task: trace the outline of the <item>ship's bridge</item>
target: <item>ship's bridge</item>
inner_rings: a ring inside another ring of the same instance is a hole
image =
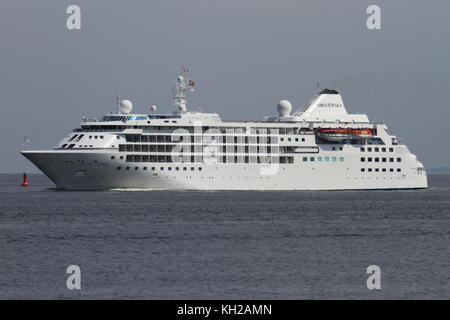
[[[221,121],[220,116],[216,113],[190,112],[184,113],[160,114],[132,114],[112,113],[105,115],[100,122],[123,122],[134,121],[167,120],[173,120],[180,119],[178,120],[197,121]],[[90,119],[84,119],[84,122],[97,122],[96,120]]]
[[[102,122],[120,121],[135,120],[148,120],[150,116],[146,115],[133,115],[113,114],[108,114],[110,115],[105,115],[102,120]]]

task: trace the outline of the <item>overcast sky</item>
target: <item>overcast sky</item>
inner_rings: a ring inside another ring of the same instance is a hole
[[[19,154],[24,135],[32,138],[27,148],[51,148],[79,123],[82,115],[96,117],[115,110],[113,103],[117,92],[133,101],[135,112],[149,112],[149,105],[156,104],[161,112],[172,112],[171,86],[181,66],[186,65],[190,70],[189,77],[196,81],[196,90],[190,100],[193,109],[220,113],[223,119],[250,120],[276,114],[276,101],[288,98],[296,109],[317,92],[317,84],[339,90],[349,111],[367,113],[371,120],[384,122],[428,167],[449,166],[450,156],[448,123],[450,119],[450,1],[374,0],[185,0],[107,1],[93,0],[47,1],[1,0],[0,5],[0,22],[1,172],[37,172],[33,165]],[[366,26],[366,9],[371,3],[381,6],[382,30],[368,30]],[[81,30],[67,30],[66,25],[66,7],[72,4],[81,6]]]

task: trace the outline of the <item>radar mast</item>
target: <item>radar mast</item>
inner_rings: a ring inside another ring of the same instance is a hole
[[[183,113],[187,112],[187,92],[189,91],[189,87],[194,87],[194,82],[190,80],[186,80],[185,76],[188,71],[183,65],[181,70],[181,74],[177,78],[177,80],[172,89],[175,106],[177,107],[176,113]]]

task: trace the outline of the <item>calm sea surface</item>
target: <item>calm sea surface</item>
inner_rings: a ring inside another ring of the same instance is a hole
[[[188,299],[332,299],[355,298],[369,299],[392,298],[428,298],[450,299],[450,175],[429,176],[430,188],[426,190],[406,191],[264,192],[65,192],[52,190],[53,184],[43,175],[29,175],[30,188],[20,187],[21,175],[0,175],[0,299],[84,298],[91,299],[107,298]],[[81,290],[67,290],[66,285],[66,268],[73,263],[81,268]],[[374,264],[381,268],[381,290],[368,290],[366,286],[366,267]]]

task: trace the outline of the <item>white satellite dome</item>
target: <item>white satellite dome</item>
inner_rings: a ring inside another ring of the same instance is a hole
[[[126,100],[120,100],[119,111],[120,113],[129,114],[131,112],[132,108],[132,102],[129,100],[124,99]]]
[[[156,111],[157,110],[157,106],[156,105],[152,105],[150,109],[152,110],[150,111]]]
[[[292,104],[287,100],[282,100],[278,102],[277,107],[278,112],[280,117],[284,117],[288,116],[291,113],[292,109]]]

